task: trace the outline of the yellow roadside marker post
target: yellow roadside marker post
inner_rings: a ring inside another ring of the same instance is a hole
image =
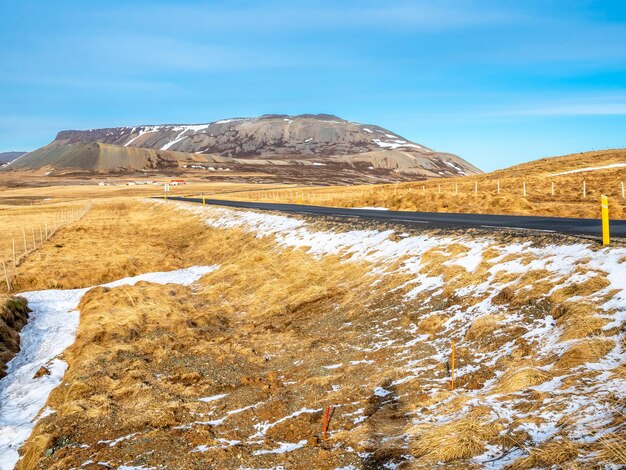
[[[608,197],[602,194],[601,199],[601,206],[602,228],[602,235],[603,245],[605,246],[609,245],[610,241],[609,217],[608,204]]]
[[[202,205],[205,206],[206,204],[205,196],[202,196]]]

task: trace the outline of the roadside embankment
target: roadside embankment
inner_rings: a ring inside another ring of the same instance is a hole
[[[26,299],[22,297],[12,297],[4,298],[0,297],[0,379],[6,375],[6,365],[14,356],[19,350],[20,339],[19,334],[22,329],[28,320],[30,310],[28,307]]]
[[[46,404],[50,412],[40,418],[23,448],[19,468],[96,468],[100,461],[111,467],[246,468],[397,468],[401,466],[467,468],[595,467],[623,464],[626,336],[626,250],[551,237],[493,235],[331,223],[265,213],[155,201],[125,207],[125,224],[136,234],[131,244],[128,231],[118,241],[112,235],[122,229],[105,211],[92,211],[80,224],[94,224],[96,216],[111,223],[101,231],[85,227],[80,242],[70,232],[58,234],[76,273],[87,272],[91,280],[110,272],[100,268],[104,258],[78,256],[79,250],[108,247],[112,261],[123,251],[142,254],[141,266],[168,260],[171,264],[220,265],[190,285],[159,285],[149,282],[89,290],[82,298],[76,341],[62,354],[69,367],[59,386],[52,390]],[[65,286],[78,282],[53,251],[45,253]],[[40,268],[33,263],[24,272],[24,283]],[[330,407],[327,433],[324,437],[325,411]]]

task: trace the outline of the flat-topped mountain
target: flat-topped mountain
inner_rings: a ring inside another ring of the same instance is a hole
[[[201,170],[203,163],[222,162],[233,172],[254,166],[254,171],[275,173],[278,166],[283,174],[286,167],[305,166],[310,174],[322,171],[321,166],[332,167],[333,171],[350,168],[387,180],[403,180],[424,177],[442,177],[481,173],[478,169],[459,157],[448,153],[439,152],[376,125],[355,123],[330,115],[305,115],[296,116],[280,115],[266,115],[255,118],[232,118],[205,124],[172,124],[61,131],[52,143],[26,155],[9,165],[9,169],[70,169],[99,172],[136,170],[194,166]]]

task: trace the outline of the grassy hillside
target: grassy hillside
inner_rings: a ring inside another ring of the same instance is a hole
[[[298,202],[343,207],[384,207],[396,210],[442,212],[510,214],[595,218],[599,216],[599,200],[601,193],[609,196],[611,217],[621,219],[626,217],[625,201],[622,196],[622,182],[626,185],[626,150],[619,149],[576,154],[543,159],[482,175],[421,181],[422,182],[346,187],[323,187],[274,191],[250,192],[222,196],[247,200],[266,200],[294,203]]]
[[[21,290],[83,287],[149,271],[171,270],[194,265],[219,265],[192,286],[139,283],[134,286],[97,287],[85,293],[79,306],[81,319],[75,342],[62,356],[70,365],[60,385],[50,393],[47,405],[56,411],[41,418],[23,448],[19,469],[89,467],[103,461],[112,466],[207,468],[269,468],[281,465],[296,468],[381,468],[405,465],[428,469],[441,462],[451,468],[482,468],[491,461],[501,468],[593,468],[624,465],[624,336],[619,314],[624,304],[623,289],[618,288],[623,271],[624,248],[597,249],[584,245],[559,244],[555,237],[514,239],[435,234],[425,231],[364,230],[359,226],[340,232],[287,217],[190,205],[111,201],[98,203],[83,219],[57,234],[54,242],[19,267],[16,283]],[[333,406],[327,440],[323,435],[324,411]]]

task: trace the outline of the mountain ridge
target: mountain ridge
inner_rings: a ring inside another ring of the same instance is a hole
[[[83,171],[103,172],[182,167],[187,168],[193,163],[210,163],[218,160],[228,165],[229,171],[238,171],[245,167],[245,171],[267,171],[276,174],[276,166],[290,167],[293,174],[304,171],[301,167],[306,166],[309,173],[330,176],[319,167],[326,166],[338,172],[350,169],[360,174],[359,182],[368,181],[369,175],[389,181],[477,174],[480,170],[456,155],[436,151],[424,145],[416,143],[377,125],[351,122],[330,114],[302,115],[269,114],[258,117],[225,119],[203,124],[167,124],[115,127],[84,130],[64,130],[59,132],[53,142],[22,157],[8,166],[8,169],[38,169],[46,167],[54,169],[76,169]],[[93,142],[107,146],[93,147]]]

